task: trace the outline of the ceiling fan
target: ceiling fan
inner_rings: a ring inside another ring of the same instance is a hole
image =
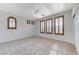
[[[40,10],[38,9],[40,8],[34,9],[34,12],[35,10],[34,14],[38,14]]]
[[[36,12],[33,14],[37,15],[39,13],[40,9],[38,8],[33,10]],[[41,16],[45,16],[45,14],[41,14]]]

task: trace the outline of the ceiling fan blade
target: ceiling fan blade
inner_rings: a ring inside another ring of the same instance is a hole
[[[39,10],[38,8],[35,12],[36,15],[39,11]]]

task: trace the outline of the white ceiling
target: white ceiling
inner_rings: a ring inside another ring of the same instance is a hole
[[[65,11],[72,9],[73,4],[71,3],[0,3],[0,11],[2,11],[10,13],[16,15],[21,16],[25,18],[33,18],[31,19],[39,18],[53,14],[54,14]],[[36,10],[37,12],[35,15]]]

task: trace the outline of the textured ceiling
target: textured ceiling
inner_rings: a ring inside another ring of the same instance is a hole
[[[26,18],[31,18],[34,19],[32,18],[36,19],[39,18],[53,14],[54,14],[65,11],[72,9],[73,4],[71,3],[0,3],[0,11],[2,11],[16,15],[21,16],[25,18],[28,17]]]

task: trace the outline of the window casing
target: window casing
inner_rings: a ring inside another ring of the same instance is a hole
[[[41,20],[43,21],[40,21],[40,33],[45,33],[45,20]]]
[[[16,29],[17,25],[16,20],[16,18],[11,16],[9,17],[8,17],[7,21],[7,25],[8,29]]]
[[[53,32],[53,28],[52,24],[53,26],[52,22],[52,18],[48,18],[50,19],[46,19],[46,33],[48,34],[52,34]]]
[[[55,17],[54,20],[54,34],[60,35],[64,35],[64,14],[63,16]]]

